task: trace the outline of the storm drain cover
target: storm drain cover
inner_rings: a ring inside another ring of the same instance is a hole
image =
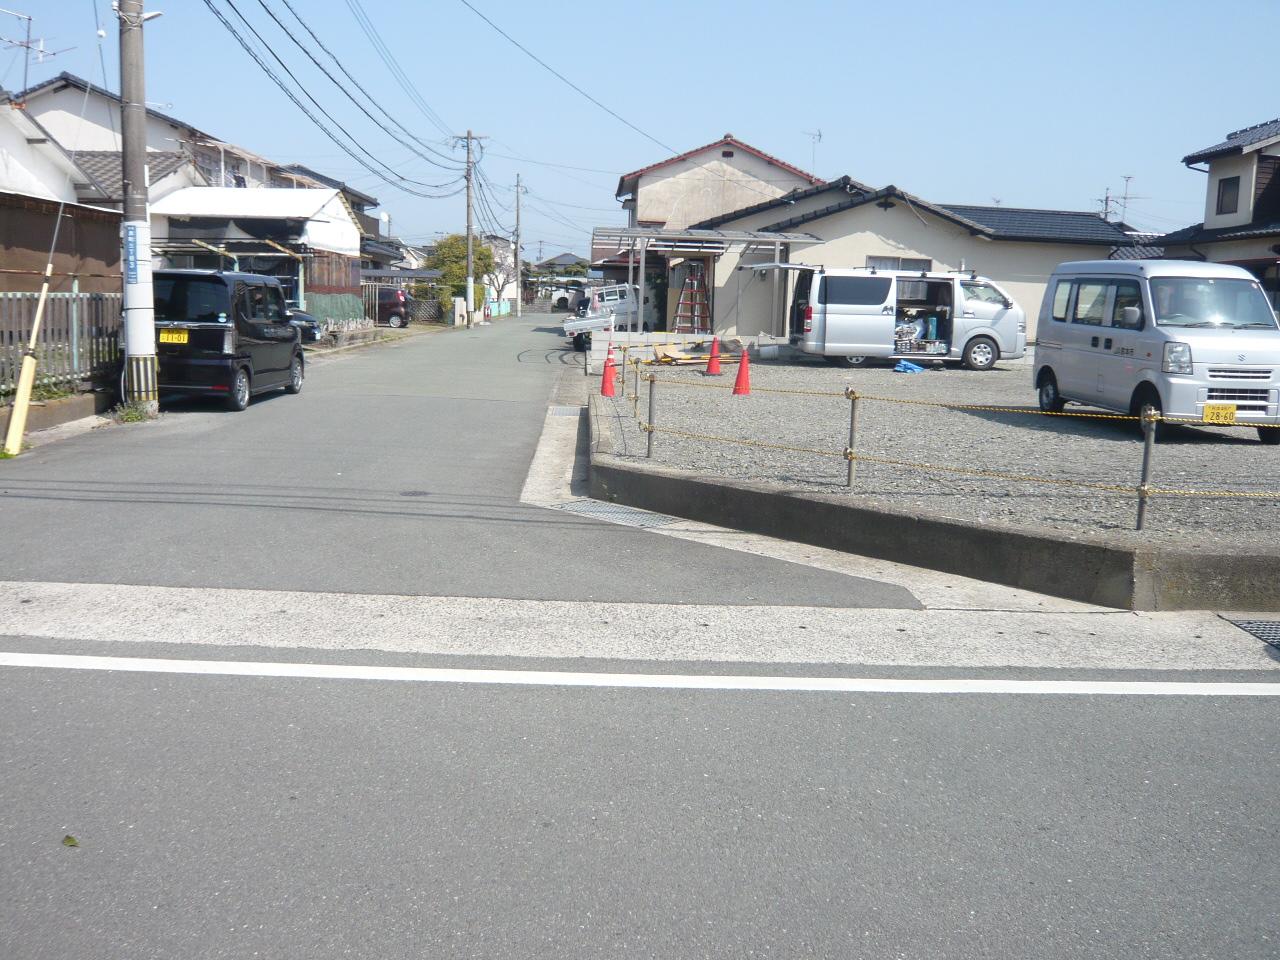
[[[554,508],[589,518],[641,528],[657,527],[678,522],[679,518],[638,509],[623,505],[587,499],[557,504]]]
[[[549,409],[550,416],[579,416],[583,408],[578,406],[552,405]]]
[[[1280,621],[1266,620],[1230,620],[1230,622],[1268,644],[1280,650]]]

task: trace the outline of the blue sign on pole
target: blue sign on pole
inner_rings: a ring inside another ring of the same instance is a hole
[[[125,224],[125,272],[126,284],[138,284],[138,261],[137,238],[137,226],[133,224]]]

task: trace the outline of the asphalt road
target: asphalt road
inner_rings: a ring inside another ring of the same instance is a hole
[[[0,578],[0,949],[3,960],[414,957],[519,958],[1275,958],[1280,952],[1274,893],[1280,886],[1280,744],[1274,734],[1280,654],[1210,614],[1144,616],[1019,601],[1019,610],[947,608],[948,582],[900,570],[860,576],[568,515],[518,502],[564,355],[556,335],[511,320],[470,333],[435,334],[317,365],[301,396],[263,399],[238,416],[184,404],[157,424],[97,431],[0,464],[0,503],[8,552]],[[812,678],[875,678],[885,689],[832,692]],[[714,688],[719,677],[776,681],[776,689]],[[1069,695],[1027,684],[1079,680]],[[1001,692],[955,692],[980,677]]]

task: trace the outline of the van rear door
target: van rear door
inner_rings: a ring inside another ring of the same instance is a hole
[[[826,274],[822,276],[818,291],[819,306],[824,317],[825,339],[821,353],[829,355],[889,357],[893,352],[896,315],[895,278],[887,275],[866,275],[846,276]]]

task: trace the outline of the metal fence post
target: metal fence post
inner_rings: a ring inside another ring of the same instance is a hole
[[[1138,498],[1136,529],[1140,531],[1144,529],[1148,501],[1150,494],[1150,484],[1152,465],[1152,460],[1157,424],[1160,417],[1154,407],[1147,405],[1142,408],[1141,417],[1144,440],[1140,482],[1137,492]]]
[[[615,381],[619,384],[620,388],[619,396],[625,398],[626,394],[626,384],[625,371],[628,355],[628,346],[624,345],[620,345],[619,350],[623,361],[615,371]]]
[[[855,480],[856,464],[855,454],[856,446],[856,437],[858,414],[858,392],[851,388],[846,388],[846,395],[850,402],[848,445],[845,452],[847,463],[847,471],[846,486],[852,488]]]
[[[72,376],[78,378],[81,372],[80,359],[80,342],[79,277],[75,275],[72,279],[71,289],[72,295],[70,299],[70,336],[71,370]]]
[[[649,384],[648,411],[648,421],[646,429],[647,435],[647,443],[646,458],[652,458],[654,441],[655,417],[655,388],[656,376],[651,373],[646,378]]]

